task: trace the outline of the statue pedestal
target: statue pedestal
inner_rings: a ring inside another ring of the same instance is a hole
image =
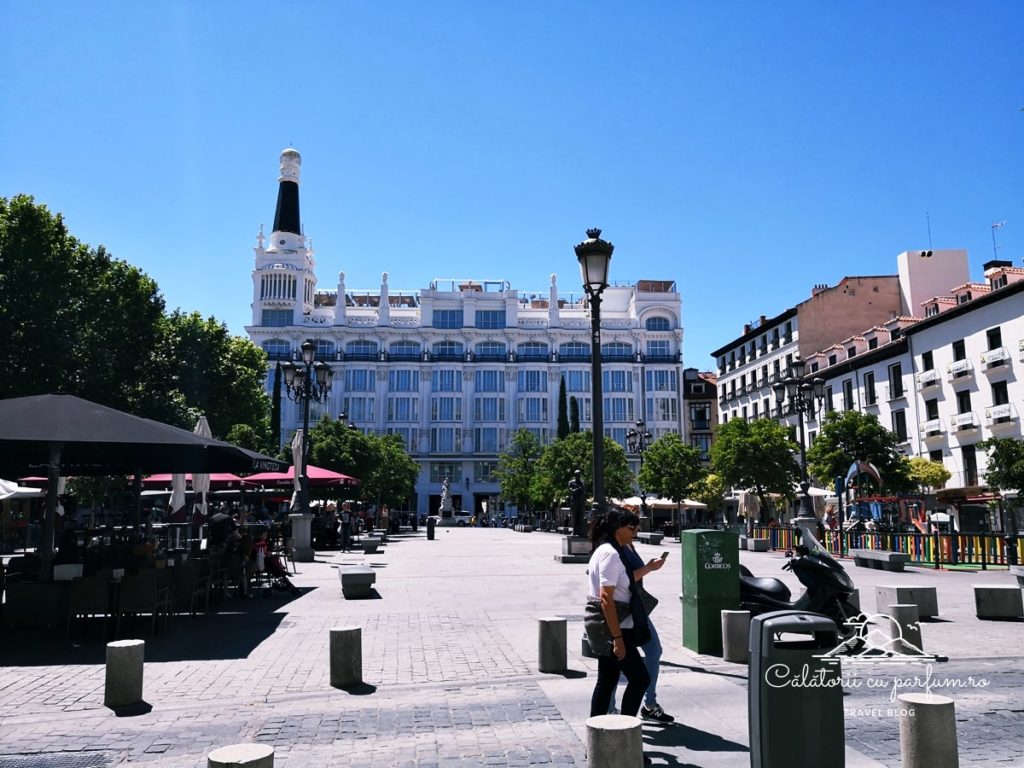
[[[591,541],[586,537],[566,536],[562,538],[562,554],[554,556],[554,560],[564,563],[588,563],[591,555]]]

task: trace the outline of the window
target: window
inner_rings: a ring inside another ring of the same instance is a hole
[[[494,427],[481,427],[474,430],[474,447],[477,452],[496,453],[504,449],[503,440],[505,429]]]
[[[460,477],[462,473],[461,464],[456,462],[430,462],[430,483],[441,483],[446,479],[451,479]]]
[[[1001,276],[994,278],[991,282],[992,288],[993,290],[1005,287],[1008,283],[1008,278],[1006,274],[1002,274]]]
[[[925,405],[926,421],[932,421],[939,418],[938,398],[932,398],[925,401]]]
[[[292,324],[293,316],[293,311],[289,309],[263,309],[261,315],[261,325],[265,327],[285,327]]]
[[[712,436],[710,435],[690,435],[690,445],[700,451],[702,461],[709,461]]]
[[[521,422],[527,421],[534,422],[546,422],[549,420],[548,413],[549,406],[547,397],[520,397],[518,400],[518,420]]]
[[[874,405],[877,401],[875,385],[875,376],[874,372],[866,372],[863,377],[865,398],[865,405]]]
[[[570,398],[570,410],[572,399],[575,399],[578,405],[579,411],[579,416],[581,424],[590,422],[592,418],[591,413],[591,399],[589,396],[575,395]]]
[[[345,370],[344,379],[344,388],[346,392],[355,392],[359,391],[364,392],[374,391],[375,387],[375,371],[366,369],[354,369],[350,368]]]
[[[922,370],[925,371],[929,371],[934,369],[933,351],[927,351],[922,354],[921,360]]]
[[[538,342],[526,342],[518,345],[517,350],[517,355],[520,360],[547,360],[549,355],[549,348],[546,343]]]
[[[756,421],[759,417],[758,412],[758,404],[756,401],[751,404],[751,418]]]
[[[335,350],[335,346],[333,342],[327,340],[319,339],[315,341],[315,350],[314,355],[316,360],[331,360],[334,358]]]
[[[418,360],[421,355],[421,343],[413,341],[398,341],[391,344],[388,351],[390,359],[399,360]]]
[[[956,393],[957,408],[959,414],[969,413],[971,410],[971,404],[970,391],[965,390]]]
[[[633,353],[633,349],[632,345],[622,342],[612,342],[601,346],[601,350],[602,360],[627,360],[631,358]]]
[[[888,367],[889,391],[889,399],[895,399],[903,396],[904,391],[903,386],[902,371],[902,367],[901,363],[896,363]]]
[[[462,329],[464,322],[463,309],[434,309],[433,314],[432,327],[436,329]]]
[[[590,392],[591,386],[590,371],[575,371],[571,370],[563,372],[562,377],[566,384],[566,388],[567,392]]]
[[[673,392],[677,391],[677,371],[673,370],[648,370],[646,373],[646,387],[649,392],[661,391],[668,392]]]
[[[458,451],[458,445],[461,440],[461,428],[453,427],[434,427],[430,429],[431,435],[431,451],[437,453],[454,453]]]
[[[676,397],[647,397],[647,414],[649,420],[658,421],[678,421],[678,403]]]
[[[837,355],[833,354],[828,356],[828,364],[829,366],[833,366],[837,364]]]
[[[785,324],[783,338],[784,343],[788,344],[792,342],[792,325],[791,321]]]
[[[462,422],[462,396],[435,396],[431,398],[431,420],[435,422],[440,421],[451,421]]]
[[[632,372],[627,370],[611,370],[603,372],[602,379],[603,388],[605,392],[632,392]]]
[[[1008,391],[1007,386],[1006,380],[991,384],[992,403],[994,406],[1003,405],[1009,403]]]
[[[358,360],[371,360],[377,358],[378,350],[378,343],[367,340],[357,340],[349,342],[346,346],[345,353],[347,358]]]
[[[525,427],[526,431],[532,434],[542,446],[547,445],[550,441],[550,430],[546,427]]]
[[[705,385],[702,381],[701,383],[695,383],[691,385],[691,392],[694,394],[705,394]]]
[[[937,303],[933,303],[926,306],[925,311],[925,317],[928,318],[935,316],[939,313],[939,309]]]
[[[385,431],[387,435],[394,435],[400,438],[406,451],[411,452],[415,450],[414,441],[417,429],[408,427],[387,427]]]
[[[476,397],[474,404],[474,420],[478,422],[503,422],[506,420],[505,415],[505,404],[506,402],[504,397]]]
[[[475,354],[478,361],[503,361],[507,355],[507,347],[504,343],[498,342],[491,341],[487,342],[482,342],[476,345]]]
[[[878,348],[879,341],[877,337],[873,337],[868,340],[868,349],[871,350]]]
[[[547,372],[543,370],[520,370],[518,373],[518,392],[548,392],[548,379]]]
[[[414,422],[418,421],[418,406],[419,398],[416,396],[393,396],[388,398],[387,403],[387,420],[390,422]]]
[[[844,410],[849,411],[854,409],[853,384],[852,379],[846,379],[843,383]]]
[[[607,421],[627,421],[632,422],[635,420],[634,413],[634,401],[632,397],[606,397],[604,400],[604,416]]]
[[[645,327],[647,331],[667,331],[671,330],[671,324],[668,318],[660,316],[647,318],[645,322]]]
[[[585,343],[576,341],[562,344],[559,347],[559,356],[562,361],[577,360],[586,361],[590,360],[590,346]]]
[[[857,353],[856,348],[857,347],[851,347],[847,349],[847,355],[848,359],[851,358],[855,357]]]
[[[388,372],[388,390],[392,392],[416,392],[419,388],[419,380],[418,371],[406,369],[396,369]]]
[[[432,354],[435,360],[449,361],[460,360],[464,357],[464,346],[461,342],[449,341],[440,341],[432,344]]]
[[[506,327],[506,309],[498,310],[477,310],[475,320],[476,327],[482,329],[502,329]]]
[[[934,462],[943,463],[943,453],[942,449],[937,449],[929,452],[929,459]]]
[[[689,416],[692,429],[706,431],[711,429],[711,408],[709,403],[691,403],[689,406]]]
[[[825,389],[825,408],[826,412],[834,411],[833,392],[832,386],[827,386]]]
[[[810,368],[811,372],[817,372],[819,369],[819,363],[817,362],[812,362]]]
[[[497,482],[496,471],[499,463],[491,461],[480,461],[474,463],[474,481],[485,483]]]
[[[270,360],[288,360],[291,356],[291,345],[289,341],[278,339],[274,339],[263,342],[262,347]]]
[[[958,361],[966,359],[965,348],[965,343],[963,339],[952,342],[953,361]]]
[[[971,486],[978,484],[978,475],[976,449],[974,445],[966,445],[961,448],[964,471],[964,485]]]
[[[342,403],[342,407],[348,416],[350,423],[357,424],[365,424],[375,421],[374,397],[345,397]]]
[[[668,359],[671,355],[671,350],[670,341],[666,340],[648,340],[646,346],[646,353],[648,358],[659,359]]]
[[[893,410],[891,415],[892,423],[892,430],[897,436],[900,442],[907,442],[906,413],[904,409]]]
[[[475,391],[479,393],[482,392],[505,392],[505,379],[504,372],[500,370],[477,370],[475,373]]]
[[[431,391],[436,392],[462,392],[462,378],[461,371],[451,370],[435,370],[431,372]]]

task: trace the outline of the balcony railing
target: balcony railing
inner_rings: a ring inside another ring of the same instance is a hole
[[[921,435],[923,439],[942,437],[945,435],[945,429],[941,419],[936,418],[921,423],[920,428]]]
[[[951,426],[955,431],[967,431],[979,428],[977,416],[974,412],[966,412],[952,416],[950,420]]]
[[[941,384],[941,377],[938,371],[934,369],[917,373],[917,383],[919,391],[929,387],[936,386]]]
[[[974,372],[972,361],[965,359],[954,362],[947,367],[948,381],[959,380],[973,376]]]
[[[1006,364],[1010,357],[1009,351],[1004,347],[998,347],[987,351],[981,354],[980,361],[986,371]]]
[[[986,424],[991,427],[1001,424],[1008,424],[1016,421],[1019,417],[1014,405],[1009,403],[999,405],[986,408],[985,413]]]
[[[906,398],[906,390],[902,383],[894,384],[891,382],[882,386],[887,401],[891,401]]]

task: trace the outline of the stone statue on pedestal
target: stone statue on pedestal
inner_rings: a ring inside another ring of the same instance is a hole
[[[440,509],[442,516],[450,515],[453,511],[452,501],[449,484],[449,479],[446,477],[442,483]]]
[[[585,535],[583,528],[584,524],[586,493],[586,488],[581,478],[581,470],[575,470],[572,479],[568,482],[569,502],[572,518],[572,535],[580,537]]]

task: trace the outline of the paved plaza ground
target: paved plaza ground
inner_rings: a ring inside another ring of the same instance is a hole
[[[438,530],[435,542],[418,533],[394,538],[378,555],[318,553],[314,563],[299,564],[300,595],[228,599],[219,614],[177,618],[171,629],[147,640],[143,711],[118,714],[103,706],[104,646],[97,628],[88,636],[65,639],[63,632],[0,631],[0,768],[95,768],[130,765],[200,767],[213,748],[246,740],[273,744],[277,767],[393,768],[400,766],[585,766],[585,723],[597,662],[579,655],[586,566],[556,563],[562,540],[553,534],[463,528]],[[1024,765],[1024,623],[981,621],[974,616],[972,583],[1015,583],[1005,571],[970,573],[910,569],[902,575],[859,568],[847,563],[867,611],[874,608],[874,585],[896,583],[935,585],[941,617],[923,626],[924,649],[950,658],[934,667],[934,678],[985,677],[988,686],[954,691],[962,766]],[[644,558],[671,551],[666,567],[646,580],[649,590],[663,599],[654,616],[665,647],[659,690],[660,703],[679,720],[675,726],[644,725],[645,751],[655,766],[748,766],[747,668],[682,648],[680,546],[671,542],[657,547],[637,545]],[[845,723],[847,767],[900,765],[896,717],[887,715],[889,688],[847,690]],[[348,691],[329,686],[328,632],[334,626],[362,626],[364,685]],[[563,616],[569,620],[569,672],[563,676],[537,672],[538,617]],[[342,599],[337,567],[367,562],[376,569],[378,598],[358,601]],[[794,577],[782,573],[783,553],[742,553],[742,560],[756,575],[782,575],[799,594]],[[893,677],[894,667],[886,668],[872,675]]]

